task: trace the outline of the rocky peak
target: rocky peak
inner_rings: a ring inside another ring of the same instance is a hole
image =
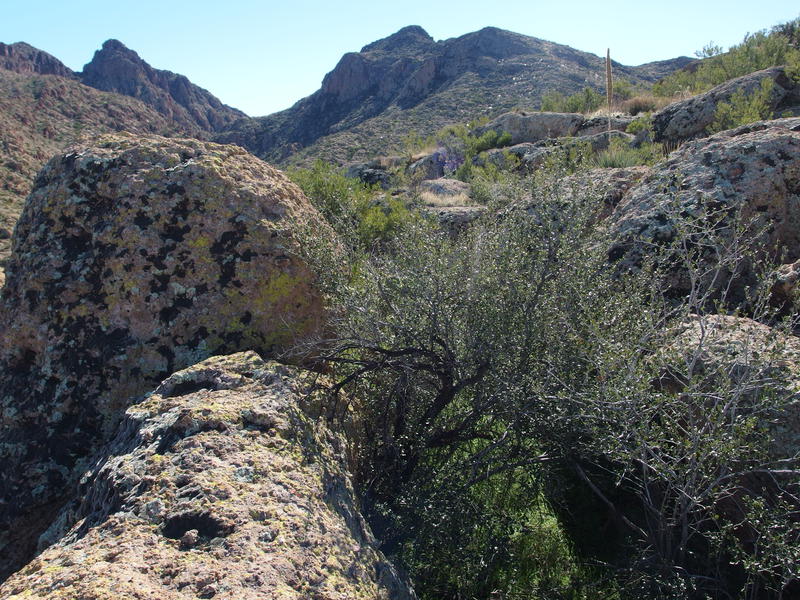
[[[222,104],[218,99],[207,91],[193,84],[184,76],[164,70],[154,69],[135,52],[118,40],[110,39],[95,54],[91,62],[84,66],[81,78],[83,83],[100,90],[124,94],[141,100],[169,118],[173,119],[192,134],[216,131],[245,116],[242,112]]]
[[[421,26],[414,25],[404,27],[395,33],[387,37],[364,46],[361,50],[362,53],[379,51],[400,52],[411,50],[426,50],[435,45],[435,41]]]
[[[0,68],[23,74],[55,75],[72,78],[75,76],[73,72],[55,57],[24,42],[17,42],[9,45],[0,42]]]

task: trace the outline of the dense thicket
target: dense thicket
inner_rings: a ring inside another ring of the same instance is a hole
[[[331,335],[316,348],[337,380],[338,417],[355,430],[355,474],[365,513],[387,553],[404,562],[423,598],[558,598],[633,597],[676,598],[777,597],[783,585],[798,575],[796,565],[778,561],[799,538],[783,503],[767,502],[744,485],[749,472],[786,467],[767,456],[768,423],[778,417],[787,398],[768,372],[770,357],[748,364],[745,377],[696,365],[704,346],[673,348],[676,326],[726,306],[725,292],[707,283],[745,257],[746,239],[733,243],[701,214],[668,246],[657,249],[636,269],[620,270],[608,261],[609,240],[596,218],[602,202],[591,194],[568,187],[557,168],[527,178],[486,185],[492,199],[486,217],[455,239],[421,218],[405,220],[375,252],[352,251],[350,269],[331,268],[331,253],[317,247],[312,258],[325,266],[332,309]],[[663,286],[676,269],[683,269],[695,283],[687,296],[671,298]],[[719,513],[718,506],[733,494],[746,499],[736,519]],[[737,534],[744,523],[760,533],[763,544],[755,551]],[[746,301],[752,316],[769,316],[757,298]],[[780,489],[795,492],[796,478]]]

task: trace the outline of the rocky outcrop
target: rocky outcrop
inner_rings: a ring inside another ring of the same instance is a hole
[[[438,179],[443,177],[445,173],[446,154],[442,151],[438,150],[430,154],[421,157],[414,161],[407,167],[406,171],[412,179],[420,180],[425,180]]]
[[[456,237],[467,229],[469,225],[481,217],[486,211],[486,207],[482,206],[431,206],[423,208],[423,211],[436,219],[440,228],[452,237]]]
[[[720,234],[725,234],[737,213],[755,231],[763,231],[759,243],[772,257],[784,254],[785,262],[800,259],[800,117],[755,123],[686,144],[671,154],[667,160],[652,168],[651,172],[627,193],[611,217],[612,234],[617,240],[611,251],[611,258],[636,263],[649,244],[667,244],[677,233],[677,219],[714,214],[715,228]],[[747,273],[740,273],[742,280],[747,280]]]
[[[209,92],[191,83],[185,76],[162,70],[154,69],[134,52],[116,40],[107,40],[85,67],[80,75],[82,83],[100,90],[114,92],[139,99],[163,115],[184,127],[187,133],[215,132],[230,126],[234,122],[246,116],[242,112],[223,104]]]
[[[262,360],[253,352],[209,359],[170,376],[140,403],[129,408],[116,434],[82,478],[79,501],[73,503],[42,538],[43,552],[0,587],[2,598],[164,599],[205,598],[241,600],[269,598],[334,600],[347,599],[411,600],[416,596],[381,553],[359,512],[345,464],[343,439],[304,412],[303,406],[313,402],[316,378],[309,373]]]
[[[616,130],[609,132],[599,133],[584,136],[553,138],[547,138],[531,143],[523,143],[505,148],[497,148],[487,151],[485,156],[480,155],[474,159],[477,165],[482,165],[488,162],[503,168],[514,168],[522,172],[529,172],[542,166],[550,159],[556,158],[572,148],[580,152],[589,151],[596,153],[608,148],[611,143],[615,142],[630,146],[635,143],[635,136]],[[514,157],[516,164],[510,164],[508,156]]]
[[[511,112],[503,114],[476,130],[476,135],[480,135],[484,132],[492,130],[499,133],[507,133],[511,135],[512,144],[530,143],[551,138],[565,137],[575,135],[586,120],[582,114],[574,113],[563,113],[541,112],[528,113],[524,112]]]
[[[620,168],[599,168],[576,174],[564,179],[563,184],[569,189],[571,194],[578,195],[595,195],[601,202],[601,207],[597,216],[598,220],[602,220],[610,216],[629,190],[632,188],[648,174],[651,168],[644,166]]]
[[[367,185],[378,185],[385,189],[389,187],[391,176],[386,167],[381,164],[380,160],[375,160],[365,163],[359,163],[348,166],[345,176],[349,178],[357,179]]]
[[[19,42],[11,44],[0,43],[0,69],[5,69],[21,74],[55,75],[70,78],[75,78],[75,74],[59,60],[51,55],[24,42]]]
[[[713,122],[718,104],[722,102],[728,102],[735,93],[740,92],[750,94],[760,87],[763,80],[770,80],[774,82],[770,96],[770,108],[779,114],[783,108],[800,103],[800,86],[785,71],[784,67],[773,67],[725,82],[705,93],[671,104],[653,115],[652,124],[655,142],[675,143],[705,135],[707,127]]]
[[[580,126],[576,134],[578,136],[592,136],[604,133],[609,131],[609,118],[606,116],[597,116],[586,119]],[[611,119],[611,132],[625,132],[628,126],[636,117],[625,115],[612,114]]]
[[[180,129],[175,124],[139,101],[122,95],[99,91],[81,84],[77,80],[56,75],[22,74],[0,68],[0,167],[0,261],[6,260],[10,252],[10,234],[18,218],[25,200],[31,190],[36,174],[53,155],[85,136],[117,131],[145,134],[171,135]]]
[[[110,434],[128,403],[170,373],[216,353],[250,349],[272,357],[317,331],[323,311],[312,272],[298,255],[300,231],[311,230],[324,237],[330,231],[299,189],[279,172],[238,148],[194,141],[153,137],[109,136],[54,157],[39,174],[16,229],[0,303],[0,420],[4,432],[0,445],[0,563],[8,570],[29,552],[25,540],[57,511],[75,469]]]

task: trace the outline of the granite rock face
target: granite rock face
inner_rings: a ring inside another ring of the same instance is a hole
[[[180,125],[190,134],[219,131],[247,115],[240,111],[225,105],[209,92],[191,83],[185,76],[163,70],[155,69],[139,57],[137,53],[129,49],[117,40],[107,40],[85,67],[80,75],[82,83],[100,90],[118,93],[137,98]]]
[[[314,395],[316,375],[264,360],[251,352],[211,358],[170,376],[140,403],[128,409],[118,431],[83,477],[80,496],[42,538],[43,552],[0,587],[0,598],[164,599],[207,598],[246,600],[267,598],[335,600],[346,599],[413,600],[414,593],[380,552],[357,508],[345,463],[343,439],[302,410]]]
[[[238,148],[189,140],[113,135],[55,157],[41,171],[17,225],[0,300],[0,368],[5,375],[0,385],[0,425],[5,433],[0,443],[0,564],[6,573],[31,550],[19,536],[38,530],[58,507],[76,467],[108,437],[129,402],[171,373],[214,354],[251,349],[272,357],[317,331],[322,317],[322,303],[314,287],[315,276],[299,257],[298,231],[307,228],[324,237],[330,230],[297,187],[276,170]]]
[[[652,168],[648,175],[626,193],[609,219],[612,232],[617,241],[611,251],[612,259],[636,262],[649,244],[669,243],[677,233],[676,219],[694,216],[700,218],[714,212],[718,229],[733,224],[733,217],[738,213],[742,221],[763,232],[759,241],[765,251],[777,257],[784,253],[785,263],[800,259],[800,117],[754,123],[685,144],[666,160]],[[747,281],[747,273],[739,273],[742,281]]]
[[[673,143],[704,136],[707,127],[713,122],[718,103],[727,102],[737,92],[751,93],[758,89],[764,79],[774,81],[770,99],[771,110],[779,112],[783,108],[800,103],[800,87],[786,73],[783,67],[772,67],[725,82],[705,93],[671,104],[653,115],[654,141]]]

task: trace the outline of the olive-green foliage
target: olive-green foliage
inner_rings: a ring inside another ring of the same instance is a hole
[[[708,128],[710,134],[744,125],[757,121],[769,119],[773,117],[770,99],[774,85],[773,79],[766,79],[762,80],[760,87],[747,95],[741,89],[733,94],[729,102],[720,102],[716,109],[714,120]]]
[[[606,96],[587,85],[582,91],[566,96],[557,91],[550,91],[543,94],[541,98],[540,110],[551,112],[566,112],[593,113],[606,103]],[[614,103],[630,99],[637,93],[644,91],[624,79],[614,79]]]
[[[603,232],[590,226],[600,200],[559,189],[559,177],[507,182],[494,191],[491,211],[501,211],[503,218],[490,217],[456,240],[440,235],[422,223],[405,230],[381,253],[362,265],[357,279],[339,292],[334,328],[340,339],[325,351],[352,398],[360,398],[364,423],[357,480],[367,516],[390,554],[398,551],[415,576],[417,588],[427,598],[485,597],[495,589],[513,597],[583,597],[587,576],[551,515],[534,527],[536,511],[541,515],[542,473],[561,452],[570,452],[569,401],[561,394],[559,380],[594,390],[598,365],[611,374],[619,370],[615,362],[631,356],[617,348],[649,321],[635,308],[640,299],[604,267]]]
[[[655,94],[670,97],[680,93],[702,93],[728,80],[776,65],[786,65],[795,73],[800,66],[800,51],[798,45],[796,32],[800,26],[800,18],[788,23],[777,26],[770,31],[766,30],[747,35],[743,42],[730,48],[727,53],[713,54],[714,50],[709,51],[711,56],[703,60],[694,71],[680,69],[655,84],[653,90]]]
[[[311,202],[334,228],[342,241],[352,249],[370,249],[376,244],[382,244],[389,240],[403,227],[417,217],[401,201],[393,198],[387,200],[378,198],[379,190],[374,186],[368,186],[356,179],[347,178],[331,165],[322,161],[317,161],[310,169],[296,169],[289,172],[290,178],[300,187]]]
[[[649,112],[643,115],[638,117],[629,123],[626,129],[626,132],[635,135],[642,131],[653,131],[652,115]]]
[[[354,275],[331,294],[330,330],[336,334],[320,351],[359,429],[355,437],[355,481],[366,515],[387,553],[402,559],[424,599],[485,598],[496,592],[506,598],[723,598],[787,582],[794,566],[767,564],[786,547],[782,534],[793,535],[787,515],[771,505],[748,514],[759,533],[765,523],[783,533],[759,538],[772,545],[753,554],[737,547],[736,527],[715,509],[736,494],[740,479],[753,469],[796,468],[789,457],[774,465],[765,462],[766,424],[780,417],[781,403],[771,391],[753,393],[774,378],[774,370],[751,363],[733,375],[666,351],[678,323],[713,306],[712,282],[744,260],[745,238],[726,239],[738,227],[722,226],[699,205],[689,214],[679,206],[663,218],[677,224],[672,241],[630,270],[609,267],[607,231],[594,225],[602,201],[569,186],[564,171],[551,166],[528,179],[508,178],[486,189],[488,213],[463,234],[453,239],[422,220],[403,228],[377,253],[364,257]],[[592,504],[598,507],[582,520],[591,532],[616,522],[620,533],[609,537],[611,570],[589,568],[593,558],[575,550],[584,532],[571,528],[572,540],[554,514],[569,515],[572,507]],[[663,283],[677,269],[687,269],[691,290],[678,298],[664,294]],[[674,374],[682,387],[657,386],[666,373]],[[679,348],[702,356],[703,341],[695,349]]]
[[[605,100],[604,95],[587,86],[580,92],[567,96],[557,91],[546,92],[541,96],[540,110],[548,112],[563,112],[592,113],[602,106]]]

